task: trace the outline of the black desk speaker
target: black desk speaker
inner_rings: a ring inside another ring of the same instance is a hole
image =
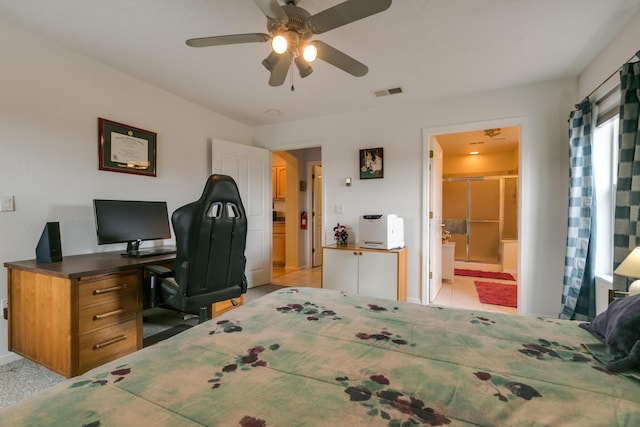
[[[60,234],[59,222],[47,222],[42,233],[36,248],[36,260],[39,262],[49,263],[62,261],[62,252]]]

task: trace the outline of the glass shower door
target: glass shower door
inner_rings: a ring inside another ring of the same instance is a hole
[[[467,213],[468,185],[466,181],[443,181],[442,197],[442,215],[444,228],[451,233],[451,242],[455,243],[455,248],[454,259],[459,260],[467,260]]]
[[[501,204],[500,191],[500,180],[497,179],[493,180],[473,180],[469,181],[469,213],[468,260],[478,262],[498,263],[500,260],[500,209]]]
[[[443,223],[447,231],[451,232],[451,241],[455,242],[455,260],[464,261],[486,263],[499,263],[501,259],[501,240],[504,232],[509,231],[508,236],[513,235],[517,236],[517,178],[509,178],[498,177],[494,178],[476,179],[472,178],[454,179],[443,182]]]

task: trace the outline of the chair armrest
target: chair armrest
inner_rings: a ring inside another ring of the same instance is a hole
[[[149,292],[150,306],[151,308],[156,307],[156,300],[157,296],[156,290],[158,286],[157,280],[160,279],[174,276],[174,271],[166,267],[158,265],[150,265],[145,267],[145,271],[149,272],[150,278],[149,282],[150,294]]]
[[[159,277],[169,277],[173,275],[174,274],[173,270],[170,269],[166,267],[158,265],[148,265],[150,266],[145,266],[145,270],[149,272],[152,275]]]

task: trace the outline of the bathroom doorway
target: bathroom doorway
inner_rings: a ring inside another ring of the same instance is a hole
[[[437,239],[442,231],[443,257],[440,265],[429,265],[429,277],[442,277],[437,295],[430,295],[428,302],[463,308],[492,309],[481,304],[475,282],[488,279],[455,275],[463,270],[496,276],[511,275],[513,279],[504,282],[517,285],[518,266],[519,170],[520,125],[475,129],[465,126],[463,131],[454,131],[431,134],[428,139],[436,142],[442,149],[442,211],[441,230],[437,230],[436,224],[431,225],[428,232],[430,239]],[[438,289],[437,284],[429,283],[423,292],[433,288]],[[517,307],[505,311],[499,308],[495,310],[516,313]],[[440,275],[431,273],[438,268],[442,269]],[[444,268],[451,269],[450,275]]]

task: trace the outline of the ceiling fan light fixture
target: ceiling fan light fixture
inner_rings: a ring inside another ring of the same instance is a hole
[[[276,35],[276,36],[272,38],[271,45],[274,52],[278,54],[282,54],[287,51],[288,45],[287,39],[284,36],[280,35]]]
[[[317,57],[317,49],[314,45],[310,44],[309,44],[304,48],[303,53],[303,58],[304,58],[306,62],[310,63],[314,61]]]

